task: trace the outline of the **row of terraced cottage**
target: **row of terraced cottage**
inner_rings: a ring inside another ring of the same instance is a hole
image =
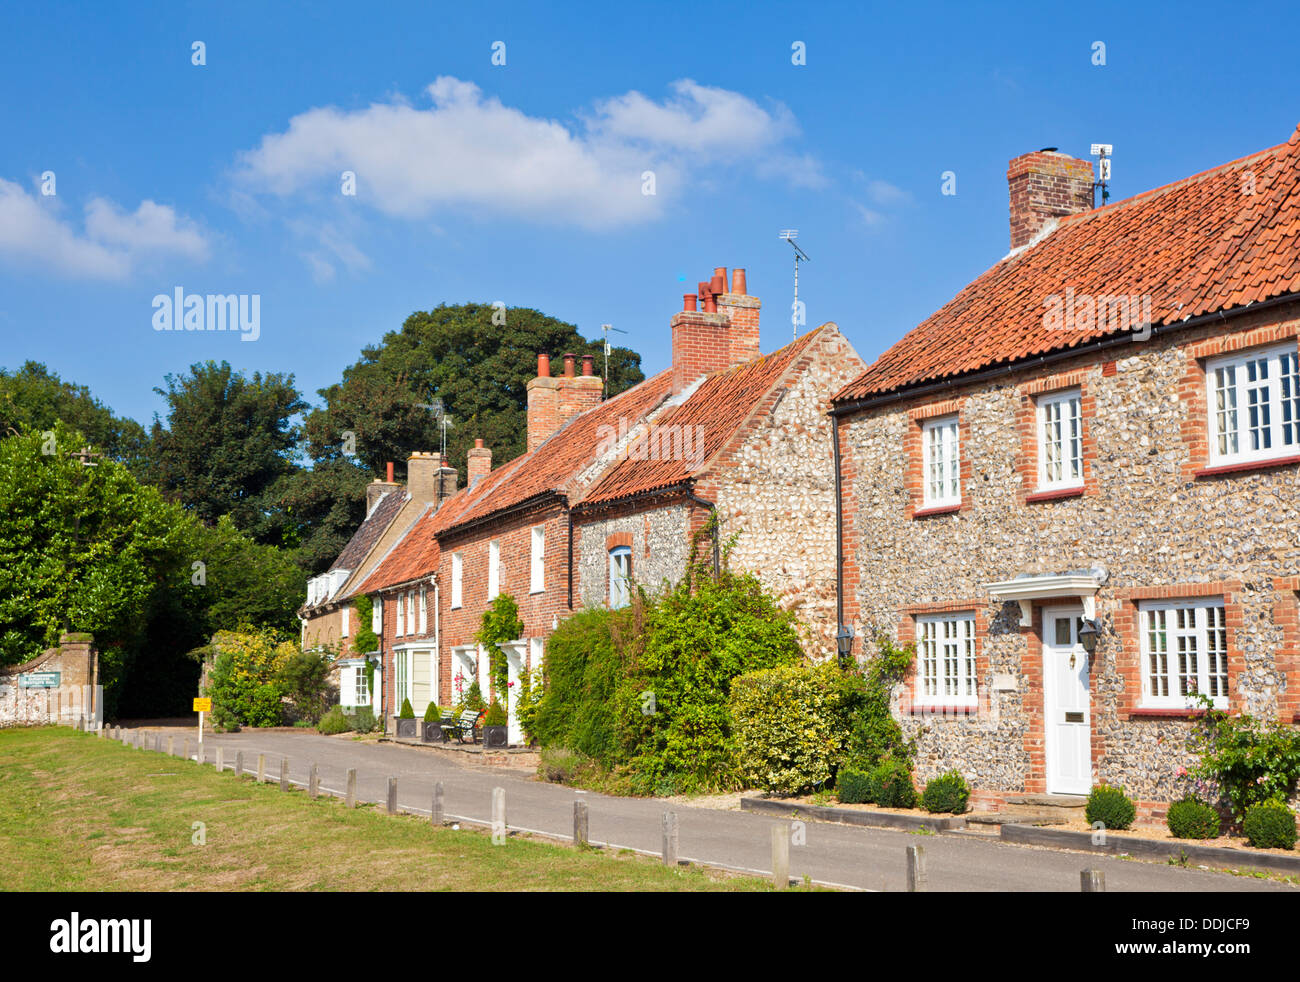
[[[744,270],[717,270],[672,318],[672,368],[603,403],[589,362],[552,374],[545,354],[528,389],[528,453],[493,469],[488,448],[471,451],[468,488],[433,455],[412,454],[407,485],[372,484],[369,516],[305,609],[304,641],[347,640],[349,606],[360,593],[375,598],[374,628],[382,637],[382,667],[369,694],[356,657],[343,660],[343,701],[382,707],[452,702],[464,680],[487,672],[472,636],[491,597],[505,590],[517,598],[526,631],[509,651],[512,678],[543,660],[548,632],[578,607],[626,603],[629,578],[652,588],[681,574],[693,534],[716,511],[723,536],[740,533],[732,557],[800,616],[810,654],[829,657],[847,626],[855,655],[866,658],[877,630],[918,646],[913,676],[896,691],[895,712],[918,744],[918,780],[956,767],[988,804],[1009,793],[1085,794],[1096,783],[1122,784],[1148,813],[1175,796],[1199,695],[1228,710],[1300,723],[1300,241],[1300,129],[1286,143],[1132,198],[1094,209],[1092,165],[1051,150],[1022,155],[1009,164],[1011,252],[867,367],[832,322],[765,357],[758,351],[758,300],[747,293]]]

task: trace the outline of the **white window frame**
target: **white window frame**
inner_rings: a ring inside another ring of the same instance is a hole
[[[463,555],[459,552],[454,552],[452,558],[451,609],[457,609],[463,606]]]
[[[351,607],[344,605],[341,609],[341,616],[340,637],[345,638],[350,637],[350,619]]]
[[[400,648],[394,650],[394,690],[393,715],[399,715],[404,700],[410,699],[411,676],[410,667],[410,653],[408,649]]]
[[[618,609],[628,606],[631,601],[631,548],[627,546],[617,546],[609,550],[609,609]],[[625,564],[619,562],[625,559]]]
[[[416,609],[416,591],[410,590],[406,593],[407,601],[406,634],[413,636],[416,634],[416,626],[417,622]]]
[[[500,545],[498,540],[489,541],[488,573],[488,600],[490,601],[496,598],[500,592]]]
[[[382,637],[383,621],[383,601],[381,597],[375,597],[372,602],[372,614],[371,631],[377,636]]]
[[[418,610],[418,634],[422,636],[428,634],[427,599],[427,586],[421,585],[419,589],[418,598],[419,603]]]
[[[924,706],[963,708],[978,706],[978,646],[974,613],[944,613],[918,616],[916,620],[916,661],[915,702]]]
[[[1082,396],[1081,387],[1039,397],[1037,408],[1038,487],[1043,490],[1061,490],[1083,487],[1084,481]]]
[[[396,612],[394,636],[397,637],[403,636],[405,623],[405,612],[404,595],[398,592],[396,600]]]
[[[1209,459],[1210,466],[1228,466],[1300,455],[1300,354],[1294,342],[1284,345],[1251,349],[1208,360],[1206,364],[1206,394]],[[1249,375],[1262,369],[1263,375],[1252,382]]]
[[[1193,709],[1196,693],[1210,695],[1216,708],[1227,709],[1229,682],[1226,606],[1222,597],[1140,602],[1141,678],[1143,708]],[[1190,680],[1194,680],[1195,692],[1186,692]],[[1211,662],[1219,670],[1211,673]]]
[[[922,426],[922,455],[923,503],[926,508],[944,507],[961,504],[959,416],[954,414],[925,421]]]
[[[367,684],[366,667],[364,661],[362,664],[354,667],[353,694],[354,702],[350,704],[358,707],[370,705],[371,699]]]
[[[545,538],[544,526],[536,526],[531,529],[530,580],[530,593],[540,593],[545,591],[545,573],[544,560]]]

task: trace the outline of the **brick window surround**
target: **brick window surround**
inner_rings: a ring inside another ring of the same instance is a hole
[[[904,435],[906,507],[905,517],[909,519],[957,513],[970,509],[969,489],[972,471],[970,455],[970,426],[964,407],[966,399],[962,397],[924,405],[909,410],[907,431]],[[928,508],[924,504],[925,462],[923,431],[926,423],[936,418],[956,414],[958,418],[958,452],[961,501],[957,504]]]
[[[1115,618],[1115,629],[1120,641],[1114,667],[1125,683],[1115,705],[1119,719],[1163,717],[1189,718],[1204,714],[1200,709],[1171,709],[1143,707],[1141,624],[1141,602],[1157,600],[1166,601],[1190,600],[1214,597],[1223,597],[1227,640],[1228,684],[1228,711],[1238,708],[1237,681],[1244,668],[1244,655],[1240,648],[1238,635],[1243,623],[1243,613],[1240,599],[1241,581],[1216,581],[1207,583],[1174,584],[1166,586],[1117,590],[1116,595],[1120,602]]]
[[[1098,494],[1098,485],[1095,473],[1096,447],[1092,424],[1096,417],[1094,396],[1089,385],[1090,368],[1083,368],[1072,371],[1056,374],[1024,383],[1017,388],[1016,426],[1020,438],[1021,450],[1016,469],[1021,481],[1019,504],[1030,504]],[[1076,388],[1080,391],[1080,421],[1082,432],[1082,458],[1083,484],[1079,487],[1045,490],[1039,490],[1039,398]]]
[[[917,701],[916,684],[917,664],[915,658],[908,671],[900,694],[899,711],[902,716],[928,714],[954,716],[980,716],[988,713],[987,703],[990,681],[990,665],[986,654],[987,620],[987,599],[940,602],[910,605],[899,608],[898,640],[900,645],[916,644],[919,619],[924,616],[947,613],[973,615],[976,664],[976,706],[952,706],[941,703],[930,705]]]
[[[1274,577],[1273,584],[1275,592],[1273,608],[1274,622],[1282,629],[1283,644],[1275,653],[1277,671],[1284,677],[1284,689],[1278,693],[1278,717],[1283,722],[1300,722],[1300,576]]]
[[[1189,481],[1300,463],[1300,456],[1287,457],[1214,467],[1209,467],[1209,411],[1206,392],[1206,361],[1218,356],[1295,339],[1300,332],[1300,322],[1260,327],[1246,331],[1209,338],[1187,346],[1184,350],[1186,361],[1184,373],[1178,384],[1178,399],[1186,408],[1182,424],[1182,440],[1189,453],[1182,467],[1182,480]]]

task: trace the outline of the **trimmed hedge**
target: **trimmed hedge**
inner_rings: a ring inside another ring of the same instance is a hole
[[[424,714],[423,721],[427,723],[438,722],[441,718],[441,708],[435,703],[431,701],[428,705]]]
[[[1257,848],[1271,848],[1294,849],[1297,839],[1296,817],[1283,802],[1271,800],[1247,807],[1243,824],[1243,832],[1249,844]]]
[[[970,795],[970,787],[958,771],[950,771],[935,778],[927,783],[921,796],[921,806],[930,813],[945,813],[960,814],[965,811]]]
[[[399,718],[406,719],[411,719],[415,718],[414,710],[408,698],[404,698],[399,714]]]
[[[783,794],[796,794],[827,784],[841,751],[848,724],[844,675],[835,664],[776,667],[739,676],[732,681],[729,703],[737,762],[742,780],[756,788]]]
[[[351,725],[339,705],[334,705],[322,716],[317,726],[318,731],[325,735],[334,735],[351,730]]]
[[[1182,839],[1207,839],[1216,838],[1220,832],[1220,817],[1213,807],[1193,797],[1187,797],[1170,805],[1166,817],[1167,828],[1174,837]]]
[[[1107,829],[1121,830],[1130,828],[1136,816],[1136,809],[1134,803],[1124,792],[1122,787],[1099,785],[1092,789],[1085,809],[1086,821],[1093,827],[1099,822]]]
[[[883,807],[911,809],[917,806],[917,793],[913,782],[911,766],[907,761],[886,758],[871,771],[871,778],[875,787],[876,802]]]

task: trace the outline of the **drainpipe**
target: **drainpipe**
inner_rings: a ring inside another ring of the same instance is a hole
[[[841,465],[841,452],[839,436],[839,418],[832,416],[832,433],[835,503],[836,543],[835,551],[836,559],[836,618],[837,634],[844,623],[843,572],[843,523]]]

